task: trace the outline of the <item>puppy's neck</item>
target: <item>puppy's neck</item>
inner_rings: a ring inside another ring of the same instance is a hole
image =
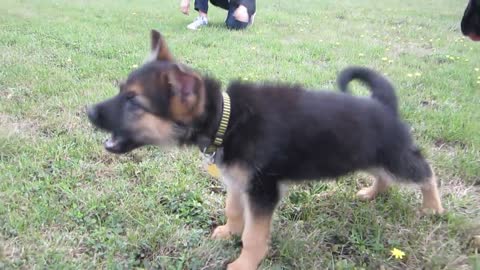
[[[202,150],[213,142],[221,120],[222,115],[223,99],[221,91],[221,84],[217,80],[207,77],[203,78],[205,90],[205,109],[203,114],[192,123],[190,135],[186,139],[186,144],[192,144],[198,146]]]

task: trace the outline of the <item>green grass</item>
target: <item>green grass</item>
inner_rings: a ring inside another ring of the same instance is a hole
[[[240,241],[213,241],[208,238],[213,227],[223,222],[223,191],[219,182],[208,177],[201,170],[201,158],[196,149],[168,150],[146,148],[124,156],[109,155],[100,145],[105,135],[93,131],[84,114],[84,107],[116,93],[116,83],[147,56],[149,30],[153,27],[162,31],[177,58],[203,72],[214,75],[224,83],[237,78],[253,81],[299,82],[310,88],[334,88],[336,73],[350,64],[367,65],[387,74],[397,87],[402,115],[411,126],[415,137],[434,166],[442,183],[442,197],[448,213],[440,217],[421,216],[417,212],[420,203],[419,190],[396,188],[372,202],[360,202],[353,197],[359,188],[368,184],[368,177],[362,174],[346,177],[337,183],[315,183],[292,187],[276,213],[273,225],[272,248],[261,269],[420,269],[480,269],[479,250],[469,240],[480,232],[480,113],[480,45],[460,37],[459,24],[465,0],[314,1],[258,0],[258,14],[253,28],[240,32],[230,32],[223,27],[225,12],[212,7],[210,15],[211,26],[198,32],[187,31],[185,27],[193,18],[180,15],[177,1],[105,1],[3,0],[0,9],[0,268],[41,269],[135,268],[190,269],[219,269],[239,254]],[[396,246],[408,255],[402,260],[391,259],[390,250]]]

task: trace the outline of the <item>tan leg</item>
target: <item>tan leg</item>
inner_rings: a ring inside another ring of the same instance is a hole
[[[270,230],[272,215],[272,213],[268,214],[257,215],[252,212],[251,207],[245,207],[245,228],[242,235],[242,239],[243,247],[240,255],[235,261],[228,265],[227,270],[255,270],[261,262],[268,252],[268,243],[270,235]]]
[[[227,239],[234,235],[239,235],[242,233],[244,224],[243,213],[244,209],[242,197],[242,192],[231,188],[227,188],[227,192],[225,213],[227,218],[227,221],[225,225],[219,226],[215,229],[212,235],[212,238],[219,239]]]
[[[371,200],[375,198],[378,194],[387,191],[392,181],[391,177],[386,171],[382,169],[377,169],[379,170],[373,170],[369,172],[375,177],[375,178],[372,185],[369,187],[364,188],[357,192],[357,197],[362,200]]]
[[[441,203],[440,196],[437,185],[437,179],[432,168],[432,175],[421,187],[423,198],[422,212],[426,213],[433,211],[435,213],[440,214],[444,212],[444,208],[443,208]]]

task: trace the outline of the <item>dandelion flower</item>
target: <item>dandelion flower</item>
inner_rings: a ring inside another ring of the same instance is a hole
[[[391,255],[396,259],[400,259],[398,260],[404,259],[402,258],[406,255],[402,250],[395,248],[394,247],[391,251]]]

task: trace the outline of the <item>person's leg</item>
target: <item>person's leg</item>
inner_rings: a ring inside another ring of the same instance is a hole
[[[245,5],[247,8],[249,16],[249,25],[253,25],[256,14],[256,0],[245,0]]]
[[[256,1],[254,0],[232,0],[231,3],[237,6],[236,11],[235,9],[234,17],[238,20],[244,22],[249,22],[251,21],[251,17],[256,13]]]
[[[210,0],[210,3],[215,6],[219,7],[226,10],[229,10],[230,3],[229,0]]]
[[[191,23],[187,26],[187,28],[192,30],[196,30],[199,28],[208,24],[208,19],[207,15],[208,11],[208,0],[195,0],[194,5],[195,10],[199,12],[199,16]]]
[[[247,26],[252,24],[256,13],[256,4],[255,0],[230,0],[229,12],[227,16],[226,23],[228,28],[237,30],[246,28]]]
[[[207,17],[208,9],[208,0],[195,0],[194,3],[194,9],[199,12],[199,15]]]
[[[248,15],[246,20],[246,21],[247,22],[238,20],[235,16],[235,11],[237,10],[238,6],[234,4],[231,3],[229,9],[225,23],[226,23],[227,28],[235,30],[239,30],[244,29],[248,26]],[[245,19],[244,17],[240,19]]]

